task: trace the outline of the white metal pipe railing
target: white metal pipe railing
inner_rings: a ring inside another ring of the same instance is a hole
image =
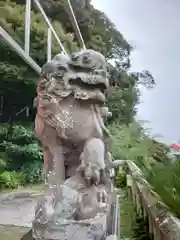
[[[23,58],[25,62],[27,62],[39,75],[41,72],[41,68],[30,56],[30,36],[31,16],[31,10],[32,0],[26,0],[25,24],[24,49],[12,38],[4,28],[0,26],[0,34],[3,38],[16,53]],[[43,17],[46,23],[48,28],[47,37],[47,61],[50,61],[52,57],[52,34],[53,34],[61,49],[64,54],[67,55],[67,53],[62,43],[53,27],[51,23],[38,0],[33,0]],[[84,50],[86,47],[82,36],[72,8],[71,4],[69,0],[67,0],[68,10],[69,8],[69,14],[71,18],[73,26],[81,46]]]
[[[0,26],[0,36],[4,37],[3,38],[14,51],[30,66],[39,74],[41,73],[41,67],[26,53],[23,49],[9,34]]]
[[[48,35],[47,40],[47,62],[51,61],[52,55],[52,51],[51,53],[52,49],[52,33],[50,28],[48,26],[48,33],[47,37]]]
[[[30,33],[31,17],[31,0],[26,0],[26,5],[25,20],[25,42],[24,40],[25,44],[25,51],[29,56],[30,46]]]
[[[43,9],[38,0],[34,0],[35,3],[42,15],[43,16],[46,23],[52,32],[58,43],[61,48],[62,52],[66,55],[67,55],[67,53],[61,41],[55,31],[47,16],[46,15],[46,14]]]
[[[76,19],[73,9],[71,5],[70,0],[67,0],[67,2],[69,13],[72,23],[73,27],[79,42],[82,49],[86,49],[86,48],[81,32]]]

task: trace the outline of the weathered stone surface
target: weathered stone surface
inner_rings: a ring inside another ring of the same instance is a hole
[[[104,56],[93,50],[83,50],[68,56],[59,54],[50,62],[45,64],[42,69],[42,74],[37,87],[37,96],[35,102],[37,108],[37,112],[35,122],[35,130],[41,142],[44,152],[44,160],[47,180],[49,187],[37,205],[35,213],[35,218],[33,222],[33,235],[35,239],[58,240],[84,239],[95,240],[104,240],[107,232],[107,220],[109,216],[112,202],[111,194],[114,190],[109,175],[109,169],[114,167],[112,163],[112,157],[109,151],[109,140],[110,136],[104,122],[111,114],[104,105],[106,100],[105,91],[109,85],[107,76],[106,63]]]
[[[107,205],[106,199],[97,199],[102,197],[101,195],[105,189],[103,185],[100,187],[92,186],[89,188],[87,188],[82,184],[83,180],[79,186],[78,181],[80,181],[79,177],[72,177],[72,179],[68,179],[65,183],[47,190],[44,195],[39,202],[36,211],[35,220],[33,223],[33,235],[35,239],[66,239],[66,235],[68,240],[74,239],[78,239],[82,236],[82,239],[95,239],[99,240],[106,235],[107,225],[107,218],[109,217],[110,211],[109,205]],[[108,201],[111,202],[110,196]]]
[[[50,225],[45,225],[43,229],[41,225],[37,225],[35,229],[37,229],[37,232],[34,232],[33,235],[36,239],[40,239],[57,240],[61,239],[76,240],[82,239],[86,240],[92,240],[96,239],[98,240],[105,239],[106,233],[106,216],[102,214],[98,216],[97,217],[90,220],[78,221],[70,221],[63,224],[59,224],[48,226]]]

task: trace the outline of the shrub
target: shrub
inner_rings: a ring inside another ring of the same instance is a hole
[[[147,137],[143,135],[143,129],[139,122],[134,122],[128,125],[121,125],[114,123],[108,127],[112,136],[112,151],[115,158],[115,159],[130,160],[137,162],[142,159],[147,158],[149,154],[149,150],[153,145],[153,141]]]
[[[136,240],[151,240],[153,239],[152,236],[150,236],[148,228],[148,219],[144,219],[144,218],[137,215],[136,214],[135,224],[134,222],[133,229],[133,239]]]
[[[25,176],[25,180],[26,184],[27,184],[31,183],[29,184],[39,183],[43,181],[43,164],[42,162],[34,161],[36,162],[28,163],[24,164],[22,168],[21,169],[22,172]]]
[[[0,175],[4,170],[5,172],[5,170],[7,166],[8,158],[6,153],[4,152],[0,152]]]
[[[116,175],[115,182],[116,187],[119,188],[125,188],[126,186],[126,175],[127,174],[118,172]]]
[[[19,145],[24,145],[28,144],[37,143],[38,140],[37,139],[35,136],[34,131],[32,127],[33,126],[25,126],[21,125],[17,124],[19,125],[15,125],[11,128],[13,128],[12,134],[10,138],[11,142],[16,144]]]
[[[2,152],[6,152],[7,158],[7,170],[12,171],[12,170],[19,171],[22,165],[27,162],[42,161],[43,157],[43,156],[39,143],[34,134],[32,127],[27,127],[20,125],[16,125],[12,126],[11,131],[11,133],[8,138],[4,136],[7,134],[9,127],[8,125],[4,126],[1,128],[0,126],[0,137],[1,135],[3,140],[0,144],[0,151]]]
[[[0,139],[2,140],[0,144],[0,173],[2,172],[0,179],[0,188],[17,188],[18,186],[30,183],[37,183],[42,181],[43,158],[43,154],[40,147],[39,142],[35,136],[32,126],[15,125],[11,126],[7,124],[0,126]]]
[[[167,166],[163,164],[156,164],[152,169],[152,170],[147,178],[147,179],[151,184],[154,189],[154,191],[158,193],[161,198],[162,198],[164,203],[174,212],[176,216],[180,218],[180,208],[179,210],[180,202],[180,177],[179,179],[180,173],[180,163],[178,159],[177,161],[168,166]]]
[[[25,184],[25,176],[22,172],[18,172],[12,171],[13,172],[4,171],[4,172],[0,174],[0,186],[1,190],[3,188],[9,188],[14,189]]]

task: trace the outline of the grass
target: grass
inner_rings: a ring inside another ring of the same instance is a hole
[[[28,191],[26,190],[33,191],[42,191],[44,188],[45,184],[43,183],[41,184],[33,184],[27,185],[24,187],[20,187],[17,189],[4,189],[0,191],[0,195],[14,192]]]
[[[12,240],[10,239],[17,240],[29,240],[33,238],[31,237],[28,238],[28,232],[31,230],[28,228],[22,227],[8,226],[4,226],[0,225],[0,239],[3,240]]]
[[[132,235],[133,235],[132,229],[134,222],[135,213],[133,205],[131,200],[128,199],[126,188],[125,190],[121,190],[120,196],[120,228],[121,230],[120,239],[124,240],[128,240],[132,239]]]

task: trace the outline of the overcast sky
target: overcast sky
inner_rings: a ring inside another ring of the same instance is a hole
[[[132,71],[140,71],[147,68],[153,75],[157,84],[154,90],[149,91],[143,90],[140,107],[139,105],[138,119],[149,121],[148,127],[152,129],[152,134],[159,134],[163,135],[163,142],[171,143],[180,139],[180,79],[179,75],[180,65],[180,0],[91,0],[94,6],[107,14],[109,18],[113,21],[124,36],[135,48],[135,50],[132,54]]]

